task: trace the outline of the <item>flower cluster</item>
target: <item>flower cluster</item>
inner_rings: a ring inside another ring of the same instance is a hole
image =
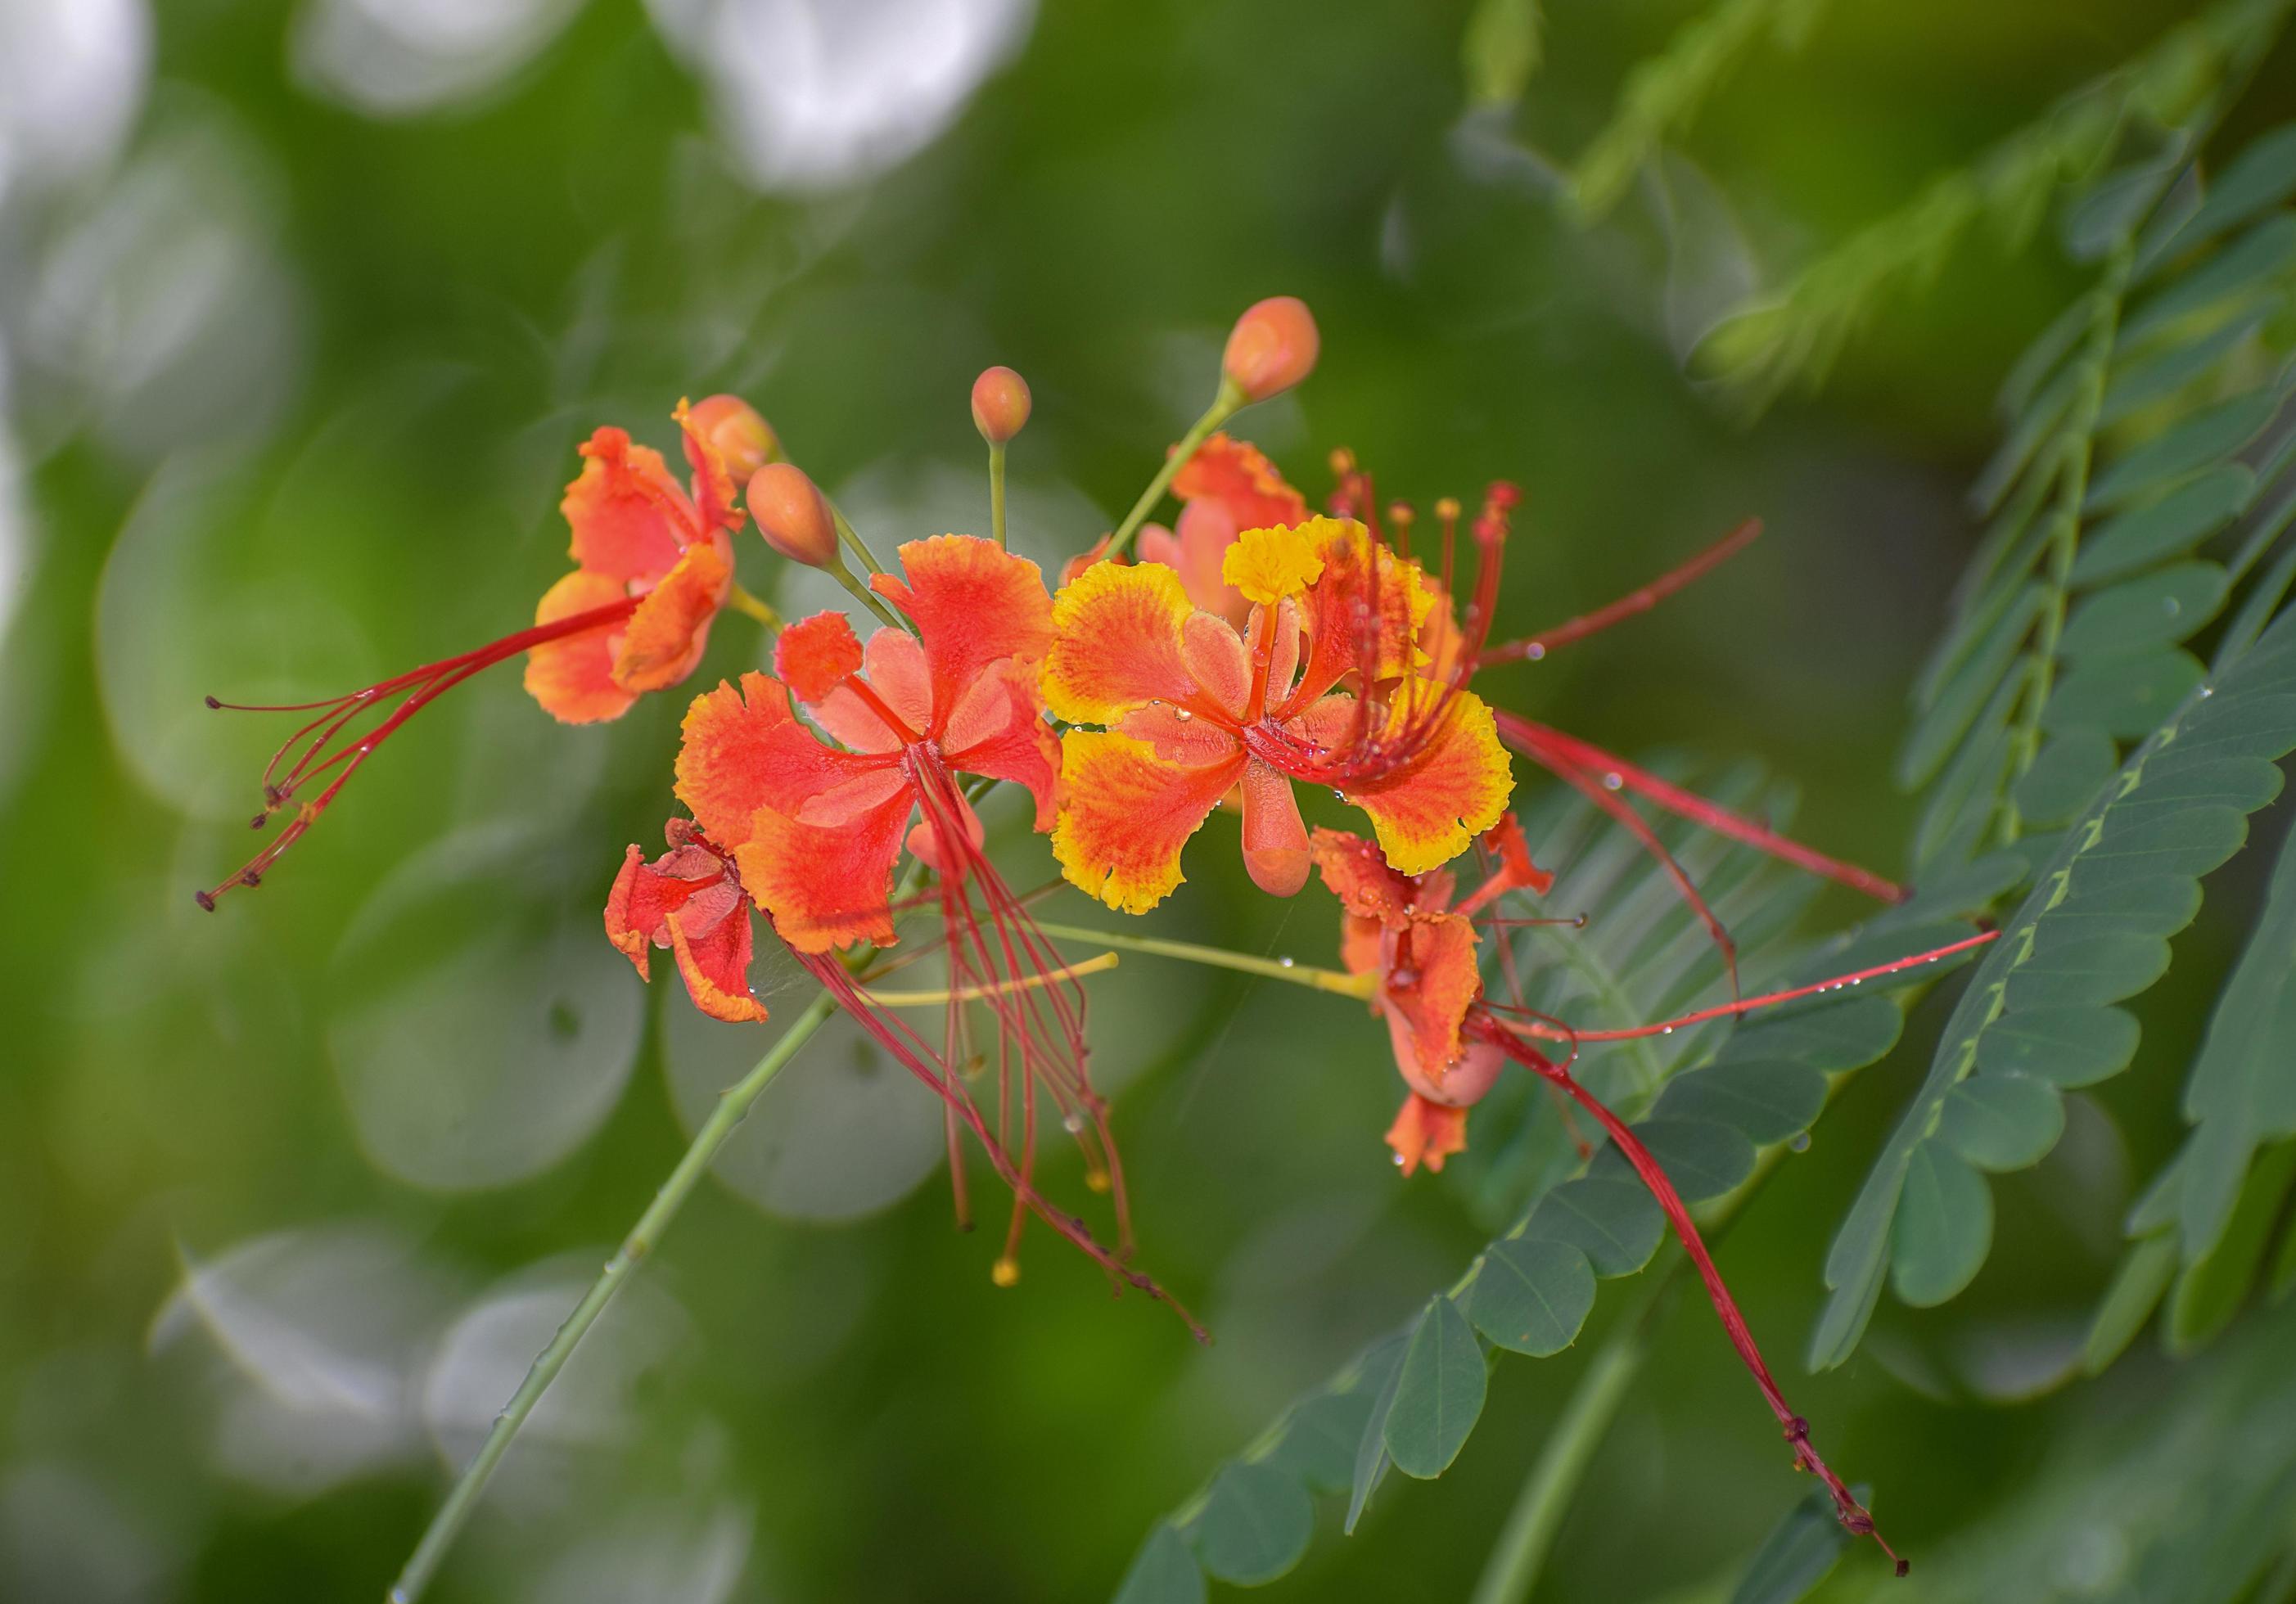
[[[1091,1082],[1084,975],[1106,963],[1068,963],[992,857],[978,803],[1009,784],[1062,878],[1113,911],[1144,914],[1182,886],[1185,849],[1218,814],[1232,813],[1245,872],[1262,892],[1289,898],[1317,873],[1340,904],[1341,990],[1366,1001],[1384,1027],[1406,1096],[1386,1139],[1405,1175],[1464,1151],[1471,1109],[1513,1063],[1589,1111],[1667,1207],[1742,1354],[1782,1420],[1792,1419],[1664,1174],[1621,1121],[1570,1076],[1570,1053],[1595,1035],[1487,994],[1484,964],[1553,885],[1509,808],[1518,755],[1589,797],[1657,857],[1728,958],[1728,936],[1636,806],[1637,799],[1884,898],[1898,889],[1553,728],[1489,705],[1472,684],[1488,663],[1538,658],[1651,604],[1751,538],[1751,528],[1613,606],[1517,642],[1489,644],[1517,489],[1495,483],[1469,519],[1458,502],[1383,504],[1351,453],[1333,453],[1334,487],[1320,511],[1255,447],[1220,430],[1237,410],[1304,380],[1320,345],[1306,307],[1283,297],[1248,310],[1229,340],[1218,395],[1117,529],[1077,544],[1056,584],[1004,544],[1004,454],[1030,415],[1029,387],[1007,368],[982,373],[971,408],[990,454],[990,534],[936,533],[902,544],[886,566],[745,403],[723,396],[676,410],[686,479],[619,428],[597,429],[562,501],[576,567],[545,593],[533,628],[319,705],[265,773],[262,823],[295,803],[289,825],[223,888],[255,885],[384,739],[438,695],[491,665],[524,654],[528,691],[567,724],[606,721],[697,672],[719,614],[733,606],[772,634],[772,669],[720,680],[692,698],[667,788],[678,802],[659,856],[628,846],[605,899],[605,934],[644,977],[665,949],[699,1009],[732,1023],[767,1018],[748,976],[758,941],[775,942],[944,1106],[959,1215],[969,1217],[960,1142],[969,1135],[1013,1197],[995,1281],[1013,1285],[1025,1223],[1040,1219],[1125,1284],[1170,1299],[1131,1264],[1133,1226],[1107,1106]],[[737,535],[752,521],[774,554],[832,573],[878,625],[864,642],[845,610],[783,622],[736,582]],[[1076,1139],[1091,1189],[1111,1194],[1114,1246],[1038,1191],[1035,1141],[1047,1118]],[[873,984],[890,970],[933,955],[947,967],[947,987],[903,998],[941,1007],[938,1030],[913,1028]],[[1363,815],[1369,836],[1308,825],[1301,788]],[[1845,1523],[1868,1532],[1872,1522],[1810,1448],[1801,1428],[1795,1453],[1833,1489]],[[1248,967],[1236,954],[1136,939],[1135,946]],[[1168,493],[1180,505],[1170,527],[1146,521]],[[1460,894],[1468,853],[1480,860],[1480,883]]]

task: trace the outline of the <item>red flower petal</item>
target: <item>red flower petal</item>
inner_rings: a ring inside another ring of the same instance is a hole
[[[598,628],[545,643],[529,650],[524,677],[525,688],[546,711],[563,723],[586,724],[619,718],[637,700],[634,693],[615,683],[612,674],[616,629]],[[545,625],[626,599],[624,585],[602,575],[578,569],[562,577],[545,594],[537,607],[536,624]]]
[[[684,720],[682,746],[676,765],[677,796],[718,848],[729,851],[750,839],[754,817],[761,807],[795,814],[812,797],[870,769],[885,767],[893,759],[844,753],[824,745],[793,714],[785,687],[767,675],[744,674],[739,692],[726,683],[695,698]]]
[[[975,536],[945,535],[902,545],[898,554],[906,580],[879,575],[870,584],[914,621],[930,671],[934,714],[944,719],[975,678],[992,663],[1009,658],[1042,659],[1052,639],[1052,604],[1037,565]]]
[[[685,914],[673,914],[667,923],[677,967],[695,1005],[707,1015],[732,1023],[765,1020],[768,1011],[750,994],[748,979],[753,940],[750,916],[746,907],[739,907],[716,920],[699,939],[688,934]]]
[[[1035,828],[1040,831],[1053,828],[1061,743],[1042,715],[1035,670],[1025,664],[1008,661],[975,683],[951,716],[943,741],[947,765],[954,770],[1015,782],[1026,787],[1036,799]]]
[[[1417,700],[1396,695],[1389,700],[1388,729],[1390,735],[1414,722],[1434,721],[1418,739],[1418,751],[1387,773],[1349,783],[1347,799],[1369,814],[1386,860],[1399,872],[1414,875],[1434,870],[1465,850],[1474,837],[1496,824],[1513,791],[1512,773],[1489,708],[1474,694],[1423,682]],[[1429,714],[1440,698],[1440,714]]]
[[[906,630],[888,627],[874,631],[864,647],[864,675],[875,695],[912,732],[926,731],[931,722],[931,686],[923,651]],[[841,685],[821,698],[808,700],[808,710],[821,727],[852,751],[863,753],[890,753],[904,744],[878,711],[850,688]]]
[[[863,667],[864,649],[843,613],[829,610],[786,626],[775,645],[775,673],[799,700],[810,703],[821,700]]]
[[[1145,912],[1181,883],[1180,850],[1244,770],[1244,757],[1239,746],[1226,761],[1198,766],[1176,765],[1159,757],[1153,746],[1121,734],[1072,730],[1062,739],[1062,806],[1051,843],[1069,880],[1121,912]]]
[[[1438,1104],[1414,1093],[1409,1094],[1384,1140],[1395,1151],[1402,1174],[1410,1175],[1423,1164],[1431,1172],[1440,1172],[1447,1158],[1466,1150],[1466,1109]]]
[[[586,463],[563,496],[561,507],[572,529],[571,555],[581,568],[620,581],[652,581],[668,573],[700,530],[693,505],[656,451],[632,444],[627,432],[618,428],[600,428],[579,449]]]
[[[642,600],[629,622],[611,671],[615,683],[628,692],[644,692],[669,688],[685,679],[698,664],[707,644],[709,627],[731,587],[732,569],[729,558],[715,541],[703,541],[692,545],[657,587]]]
[[[1195,694],[1197,685],[1182,652],[1183,628],[1195,613],[1176,573],[1158,564],[1123,566],[1103,561],[1088,569],[1062,589],[1052,610],[1057,630],[1045,664],[1043,682],[1046,703],[1057,716],[1076,723],[1111,724],[1154,700],[1183,705]]]
[[[772,918],[775,932],[798,953],[814,953],[865,941],[890,945],[896,938],[890,904],[891,876],[898,859],[914,798],[906,787],[890,800],[832,826],[803,823],[769,808],[758,809],[734,855],[745,888]]]
[[[1246,868],[1256,886],[1270,895],[1285,897],[1296,895],[1306,884],[1311,867],[1308,839],[1290,778],[1257,757],[1248,760],[1242,783],[1242,845]]]
[[[1309,516],[1305,498],[1285,482],[1266,456],[1251,445],[1217,432],[1205,441],[1173,479],[1173,493],[1185,501],[1209,500],[1217,503],[1233,521],[1233,530],[1288,527],[1303,521]]]

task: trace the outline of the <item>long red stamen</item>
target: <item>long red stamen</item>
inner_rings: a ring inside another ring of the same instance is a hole
[[[1652,1024],[1612,1030],[1582,1030],[1552,1022],[1521,1023],[1500,1020],[1502,1027],[1516,1035],[1578,1043],[1614,1042],[1644,1038],[1811,996],[1841,990],[1874,979],[1942,961],[1997,940],[1999,930],[1984,930],[1972,937],[1910,956],[1797,987],[1734,1001]]]
[[[423,707],[476,674],[543,644],[624,623],[636,610],[639,599],[631,598],[523,630],[455,657],[422,666],[328,701],[267,706],[228,703],[211,696],[205,700],[212,709],[258,712],[320,712],[278,747],[262,773],[264,808],[252,821],[258,830],[308,782],[339,769],[317,797],[299,806],[293,819],[239,871],[210,889],[194,893],[201,906],[212,912],[219,896],[237,886],[257,887],[273,864],[314,825],[366,759]],[[374,727],[344,739],[358,716],[404,692],[402,700]],[[299,749],[299,754],[282,775],[281,764]]]
[[[1902,1576],[1908,1568],[1876,1530],[1873,1518],[1810,1444],[1808,1422],[1792,1410],[1774,1379],[1744,1319],[1717,1268],[1689,1210],[1660,1165],[1624,1121],[1560,1066],[1492,1021],[1470,1019],[1482,1038],[1565,1093],[1600,1124],[1665,1213],[1685,1250],[1693,1262],[1729,1339],[1792,1445],[1797,1467],[1814,1473],[1828,1489],[1841,1525],[1854,1534],[1872,1536]]]
[[[1515,660],[1538,661],[1551,651],[1587,637],[1636,614],[1651,610],[1660,601],[1698,579],[1751,544],[1762,533],[1762,521],[1750,517],[1722,539],[1683,564],[1626,596],[1532,636],[1493,648],[1480,654],[1479,667]]]
[[[1777,859],[1884,902],[1901,902],[1909,895],[1906,888],[1868,870],[1824,854],[1784,836],[1753,819],[1684,789],[1583,740],[1501,708],[1494,711],[1501,741],[1519,754],[1554,770],[1559,763],[1586,773],[1600,773],[1607,790],[1625,789],[1718,833],[1734,839]]]

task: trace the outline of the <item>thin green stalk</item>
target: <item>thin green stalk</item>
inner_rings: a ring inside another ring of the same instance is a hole
[[[988,445],[992,539],[999,550],[1006,549],[1005,445],[1000,441],[991,441]]]
[[[747,1076],[724,1093],[676,1166],[614,1256],[533,1364],[515,1395],[496,1419],[480,1448],[461,1474],[388,1596],[390,1604],[414,1604],[423,1594],[512,1440],[586,1332],[640,1263],[652,1252],[720,1150],[766,1089],[836,1007],[825,992],[802,1012]]]
[[[895,627],[906,627],[904,620],[889,609],[882,598],[870,589],[843,563],[840,562],[830,570],[845,589],[886,625]]]
[[[1370,997],[1377,978],[1371,975],[1354,975],[1311,965],[1300,965],[1286,958],[1269,959],[1191,943],[1120,934],[1051,923],[1038,923],[1035,928],[1049,937],[1095,943],[1261,976],[1332,993],[1360,998]]]
[[[2083,507],[2088,493],[2097,420],[2100,415],[2123,295],[2134,260],[2134,241],[2123,243],[2110,260],[2082,357],[2085,370],[2064,432],[2068,457],[2060,483],[2059,504],[2053,521],[2046,599],[2027,691],[2012,738],[2010,771],[2005,783],[2002,828],[2004,843],[2016,841],[2023,824],[2014,797],[2014,787],[2038,757],[2042,720],[2053,688],[2058,648],[2066,619],[2070,575],[2078,552]]]
[[[1518,1604],[1528,1598],[1590,1461],[1609,1430],[1650,1352],[1653,1313],[1671,1278],[1669,1273],[1649,1281],[1641,1304],[1596,1354],[1573,1391],[1561,1420],[1547,1438],[1508,1517],[1472,1598],[1472,1604]]]
[[[1121,555],[1168,489],[1176,474],[1191,459],[1204,439],[1244,405],[1245,397],[1234,381],[1224,374],[1214,401],[1186,431],[1111,536],[1103,555],[1111,559]]]

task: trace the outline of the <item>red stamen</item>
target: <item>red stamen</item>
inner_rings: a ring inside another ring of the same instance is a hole
[[[472,675],[539,645],[621,624],[636,611],[639,599],[632,598],[523,630],[465,653],[415,668],[331,700],[266,706],[226,703],[209,695],[207,705],[221,710],[260,712],[322,711],[275,749],[261,777],[266,809],[252,821],[258,829],[307,782],[340,768],[324,790],[298,809],[294,819],[239,871],[212,888],[194,893],[201,907],[212,912],[218,897],[236,886],[255,888],[272,864],[310,830],[370,755],[426,705]],[[343,745],[328,750],[358,715],[404,692],[405,697],[378,724]],[[282,780],[276,778],[282,763],[299,747],[302,749]]]
[[[1660,601],[1699,578],[1751,544],[1762,533],[1762,521],[1750,517],[1722,539],[1683,564],[1623,598],[1526,639],[1510,642],[1481,653],[1479,667],[1513,660],[1541,660],[1548,652],[1583,639],[1628,618],[1652,609]]]
[[[1871,1535],[1903,1575],[1909,1567],[1881,1536],[1872,1518],[1809,1442],[1808,1421],[1792,1411],[1774,1379],[1744,1319],[1723,1280],[1686,1206],[1657,1161],[1627,1125],[1563,1068],[1492,1021],[1485,1020],[1479,1035],[1569,1095],[1601,1125],[1669,1218],[1675,1233],[1695,1266],[1726,1333],[1792,1444],[1797,1467],[1814,1473],[1828,1489],[1842,1526],[1857,1535]]]

